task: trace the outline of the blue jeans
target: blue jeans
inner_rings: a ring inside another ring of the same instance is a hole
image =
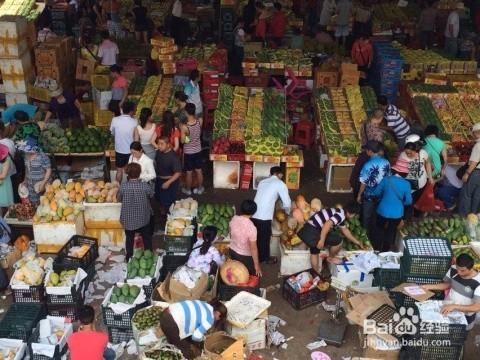
[[[110,348],[107,347],[104,352],[103,356],[105,360],[115,360],[116,358],[116,354],[114,350]]]

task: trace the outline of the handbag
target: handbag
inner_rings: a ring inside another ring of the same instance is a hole
[[[419,180],[417,179],[410,179],[406,178],[406,180],[410,183],[412,190],[418,190],[420,189],[419,184]],[[421,163],[420,155],[419,153],[418,158],[419,159],[418,166],[418,174],[420,174],[421,166],[420,161]]]
[[[305,223],[303,227],[298,231],[297,235],[307,246],[312,247],[316,247],[320,239],[320,229],[318,229],[314,226],[308,223]]]

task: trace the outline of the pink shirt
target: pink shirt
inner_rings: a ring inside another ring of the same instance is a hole
[[[231,236],[230,248],[234,251],[240,255],[247,256],[251,256],[250,246],[250,242],[257,242],[257,230],[252,221],[246,217],[240,216],[234,216],[230,222],[229,226],[230,228],[230,238]]]
[[[105,333],[93,331],[81,331],[75,333],[71,335],[67,341],[71,360],[103,360],[103,355],[108,343],[108,337]]]

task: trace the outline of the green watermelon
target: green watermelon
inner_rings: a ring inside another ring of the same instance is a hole
[[[111,303],[117,303],[118,301],[118,297],[114,294],[112,294],[111,299],[110,298]]]
[[[124,296],[128,296],[129,294],[129,286],[127,285],[123,285],[121,288],[122,295]]]
[[[147,259],[152,258],[153,256],[153,254],[151,250],[145,250],[143,254],[143,257]]]
[[[122,295],[118,297],[118,302],[121,303],[126,303],[126,297],[123,295]]]
[[[133,265],[132,266],[137,269],[139,269],[140,265],[138,260],[135,258],[131,260]]]
[[[138,275],[140,278],[144,278],[146,275],[146,269],[141,268],[138,272]]]
[[[141,259],[143,256],[143,250],[139,249],[137,250],[135,250],[134,254],[134,258],[139,259]]]
[[[113,289],[112,293],[117,296],[117,299],[121,294],[122,296],[122,292],[121,289],[115,286]]]

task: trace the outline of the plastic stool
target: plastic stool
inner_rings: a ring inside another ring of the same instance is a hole
[[[315,141],[315,124],[311,121],[301,120],[296,126],[294,138],[294,142],[295,144],[304,146],[306,149],[310,149],[314,145]]]

